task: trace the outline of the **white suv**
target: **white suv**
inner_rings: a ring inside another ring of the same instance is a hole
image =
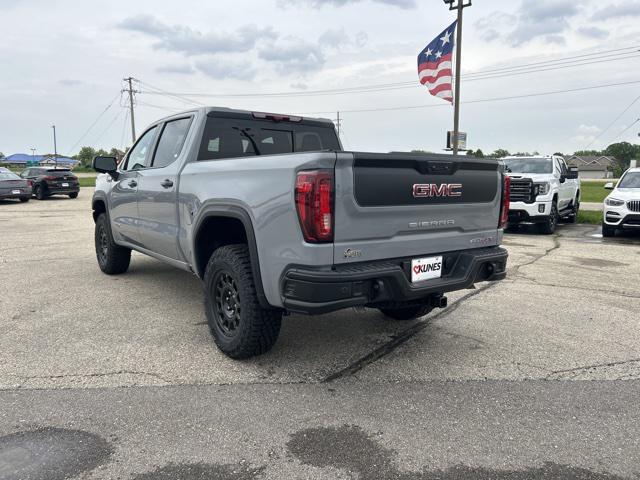
[[[616,186],[612,183],[607,183],[604,188],[613,190],[604,201],[604,216],[602,228],[602,233],[604,237],[611,237],[615,235],[616,229],[640,229],[640,168],[631,168],[624,173]]]
[[[576,221],[580,203],[580,184],[577,167],[567,167],[564,157],[553,155],[551,156],[514,156],[502,158],[506,171],[510,178],[510,196],[509,225],[513,226],[522,223],[529,223],[536,224],[541,233],[550,234],[554,233],[558,221],[563,218],[571,222]]]

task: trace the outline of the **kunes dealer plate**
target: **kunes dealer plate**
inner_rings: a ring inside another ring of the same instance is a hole
[[[418,282],[441,277],[442,273],[442,256],[438,256],[436,257],[430,257],[417,259],[413,259],[411,265],[411,279],[412,283]]]

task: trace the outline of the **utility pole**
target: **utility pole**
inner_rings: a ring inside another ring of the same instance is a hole
[[[452,139],[453,155],[458,155],[459,120],[460,92],[461,52],[462,54],[462,35],[463,9],[472,5],[470,0],[445,0],[444,3],[449,5],[449,10],[457,10],[456,46],[455,84],[454,101],[454,138]]]
[[[54,164],[57,169],[57,147],[56,130],[56,126],[54,125],[52,125],[53,132],[54,148]]]
[[[137,80],[131,76],[124,79],[126,88],[120,90],[123,92],[127,92],[129,96],[129,103],[131,124],[132,144],[135,143],[136,137],[135,127],[134,110],[134,94],[139,92],[133,89],[133,81]]]
[[[341,122],[340,116],[340,112],[338,110],[337,112],[337,121],[336,119],[337,132],[338,138],[340,138]]]

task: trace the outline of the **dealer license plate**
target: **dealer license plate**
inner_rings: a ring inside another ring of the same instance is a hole
[[[413,283],[441,277],[442,273],[442,264],[443,256],[438,256],[436,257],[430,257],[417,259],[413,259],[411,265],[411,280]]]
[[[69,187],[69,183],[61,183],[61,186],[64,187]]]

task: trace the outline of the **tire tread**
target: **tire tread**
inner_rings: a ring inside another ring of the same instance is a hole
[[[248,247],[244,244],[235,244],[220,247],[214,251],[207,264],[204,280],[205,298],[205,310],[209,327],[215,342],[219,349],[228,356],[235,359],[244,359],[263,354],[270,350],[277,340],[280,331],[282,314],[279,310],[264,308],[260,305],[254,280]],[[241,338],[236,342],[224,342],[216,330],[216,322],[213,311],[213,299],[211,295],[211,284],[216,271],[216,265],[221,263],[228,265],[236,276],[243,310],[243,320],[248,322],[239,334]]]

